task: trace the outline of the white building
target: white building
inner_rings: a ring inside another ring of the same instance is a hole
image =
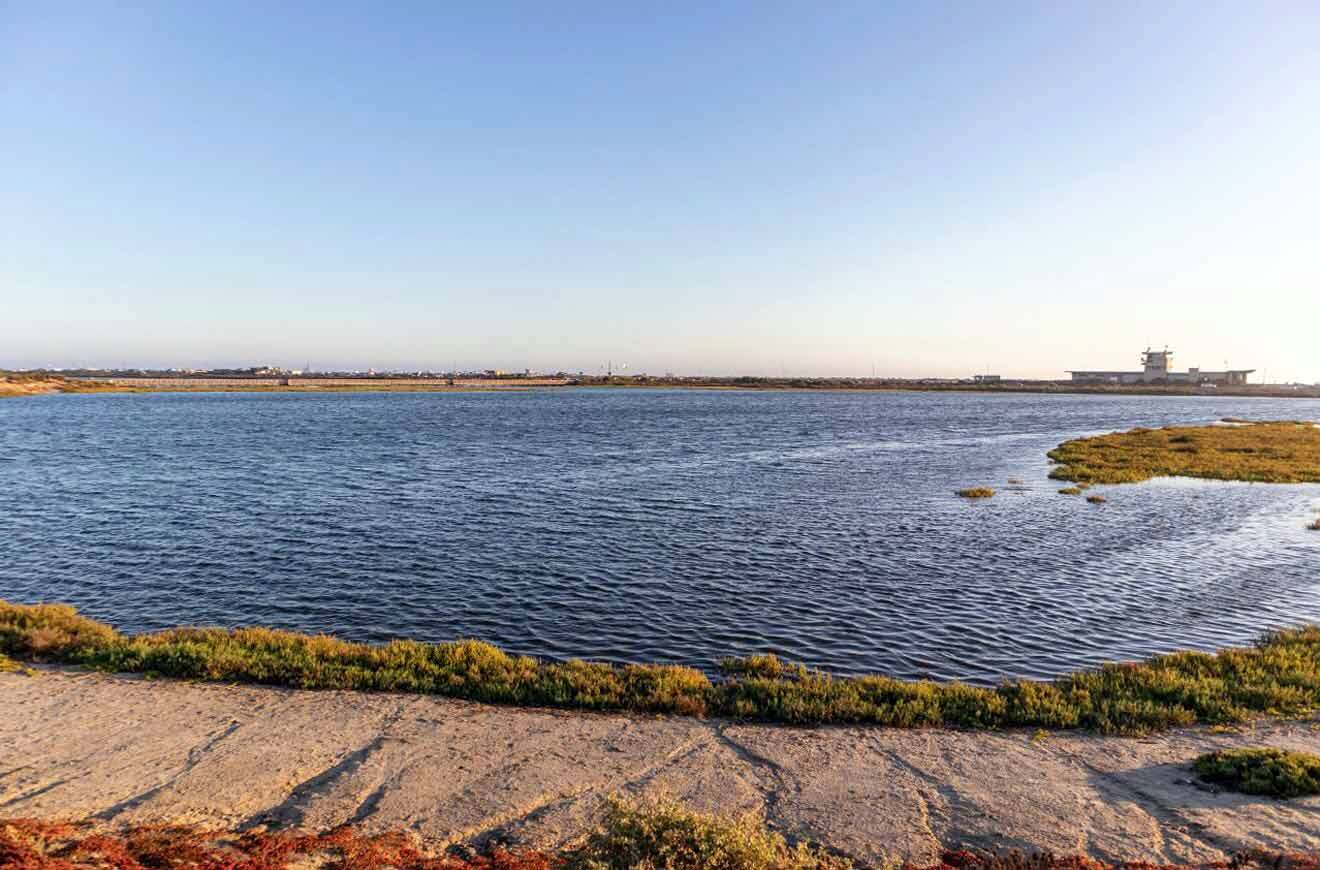
[[[1207,384],[1246,385],[1248,376],[1255,370],[1204,371],[1198,368],[1191,368],[1185,372],[1175,372],[1170,370],[1173,353],[1167,347],[1161,351],[1154,351],[1148,348],[1142,355],[1143,370],[1138,372],[1075,370],[1069,372],[1072,382],[1130,384]]]

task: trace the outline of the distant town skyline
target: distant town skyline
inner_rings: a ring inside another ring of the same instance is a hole
[[[1143,352],[1142,357],[1145,373],[1128,369],[1103,371],[1072,369],[1057,375],[1036,376],[995,370],[991,365],[977,372],[908,374],[903,375],[882,371],[873,366],[867,371],[816,374],[794,370],[783,364],[778,372],[658,370],[610,359],[595,366],[504,366],[484,364],[463,364],[453,361],[445,365],[361,366],[314,365],[309,361],[300,366],[273,363],[249,365],[245,363],[221,365],[148,365],[132,364],[72,366],[52,363],[35,366],[0,366],[0,369],[37,369],[53,371],[101,370],[106,371],[165,371],[189,374],[247,372],[260,375],[301,375],[311,373],[389,374],[394,373],[486,373],[509,374],[556,373],[591,376],[608,375],[621,376],[683,377],[732,376],[891,379],[1029,380],[1091,382],[1105,380],[1126,383],[1167,379],[1171,382],[1195,382],[1203,373],[1207,382],[1258,383],[1320,385],[1284,375],[1272,378],[1270,372],[1251,369],[1231,370],[1235,378],[1225,378],[1212,367],[1190,366],[1180,373],[1174,363],[1175,352],[1170,348],[1152,346],[1163,367],[1160,371],[1153,371],[1146,358],[1151,353]]]
[[[266,364],[339,370],[493,368],[597,372],[609,359],[652,374],[947,377],[1067,378],[1067,370],[1131,370],[1147,345],[1173,347],[1179,369],[1256,369],[1251,381],[1320,383],[1320,215],[1320,52],[1320,9],[1315,3],[921,4],[745,2],[648,9],[589,1],[559,5],[495,2],[455,11],[428,3],[196,4],[15,1],[0,9],[0,367],[227,367]]]

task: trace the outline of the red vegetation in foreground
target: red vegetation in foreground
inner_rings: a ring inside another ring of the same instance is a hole
[[[512,854],[501,851],[470,859],[426,856],[405,833],[364,836],[345,826],[320,835],[256,832],[234,834],[175,826],[142,826],[113,834],[93,833],[86,825],[23,819],[0,821],[0,868],[19,870],[153,870],[161,867],[182,870],[287,870],[294,861],[301,867],[310,866],[336,870],[550,870],[561,862],[541,853]]]
[[[322,870],[566,870],[574,865],[572,853],[556,856],[535,852],[513,853],[497,850],[486,855],[469,858],[427,856],[408,835],[399,832],[366,837],[345,826],[322,834],[211,831],[181,826],[141,826],[113,833],[96,833],[89,824],[15,819],[0,821],[0,868],[7,870],[280,870],[315,868]],[[1083,857],[1057,857],[1047,854],[1027,855],[1017,852],[997,856],[965,851],[947,851],[938,864],[921,867],[905,865],[905,870],[1320,870],[1320,853],[1243,852],[1229,861],[1182,865],[1159,865],[1143,862],[1112,864]]]

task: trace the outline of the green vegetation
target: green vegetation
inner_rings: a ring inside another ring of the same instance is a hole
[[[1086,502],[1094,504],[1101,504],[1107,501],[1106,497],[1098,494],[1094,494],[1086,497]]]
[[[766,655],[725,661],[725,678],[714,682],[699,670],[671,665],[614,665],[578,661],[544,662],[471,640],[440,644],[399,641],[377,646],[267,629],[182,628],[135,636],[122,634],[63,605],[19,605],[0,601],[0,653],[24,659],[68,663],[111,672],[136,672],[168,677],[275,685],[309,689],[354,689],[434,694],[494,703],[600,710],[633,710],[801,724],[856,723],[917,727],[1088,729],[1107,733],[1138,734],[1179,726],[1234,723],[1265,715],[1296,717],[1320,711],[1320,625],[1269,634],[1254,646],[1215,653],[1178,652],[1135,663],[1114,663],[1047,682],[1020,680],[990,688],[928,681],[905,681],[882,676],[836,677]]]
[[[1047,454],[1059,465],[1049,474],[1052,478],[1077,482],[1113,484],[1139,482],[1162,476],[1174,476],[1275,483],[1320,483],[1320,427],[1308,422],[1282,421],[1232,425],[1143,429],[1067,441]]]
[[[759,817],[751,814],[733,818],[696,813],[676,802],[664,800],[648,805],[613,799],[608,802],[603,822],[579,847],[568,854],[565,866],[571,870],[626,870],[643,867],[700,870],[715,868],[722,870],[825,870],[850,867],[852,863],[801,844],[790,848],[782,835],[767,829]]]
[[[1219,751],[1200,756],[1194,763],[1195,772],[1206,781],[1242,793],[1286,798],[1320,794],[1320,757],[1312,754],[1273,748],[1245,748]]]
[[[21,673],[27,675],[35,675],[35,671],[5,655],[0,652],[0,673]]]
[[[994,496],[996,492],[994,489],[987,487],[974,487],[970,488],[965,488],[957,491],[957,495],[963,498],[973,499],[982,498],[989,498]]]
[[[1079,495],[1083,492],[1082,488],[1075,486],[1058,489],[1058,493],[1066,495],[1073,496]]]

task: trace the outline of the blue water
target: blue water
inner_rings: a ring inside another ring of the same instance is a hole
[[[1264,629],[1320,619],[1320,534],[1304,529],[1320,506],[1320,487],[1175,481],[1100,488],[1110,501],[1100,506],[1057,494],[1044,453],[1067,437],[1131,427],[1243,417],[1320,419],[1320,401],[976,394],[551,390],[525,393],[69,395],[0,401],[0,597],[21,601],[64,601],[131,631],[185,624],[268,624],[368,640],[481,638],[518,652],[548,657],[683,662],[709,669],[721,656],[770,650],[829,670],[991,681],[1007,676],[1047,676],[1106,660],[1183,647],[1210,649],[1251,640]],[[952,494],[970,484],[995,486],[997,498],[969,503]]]

